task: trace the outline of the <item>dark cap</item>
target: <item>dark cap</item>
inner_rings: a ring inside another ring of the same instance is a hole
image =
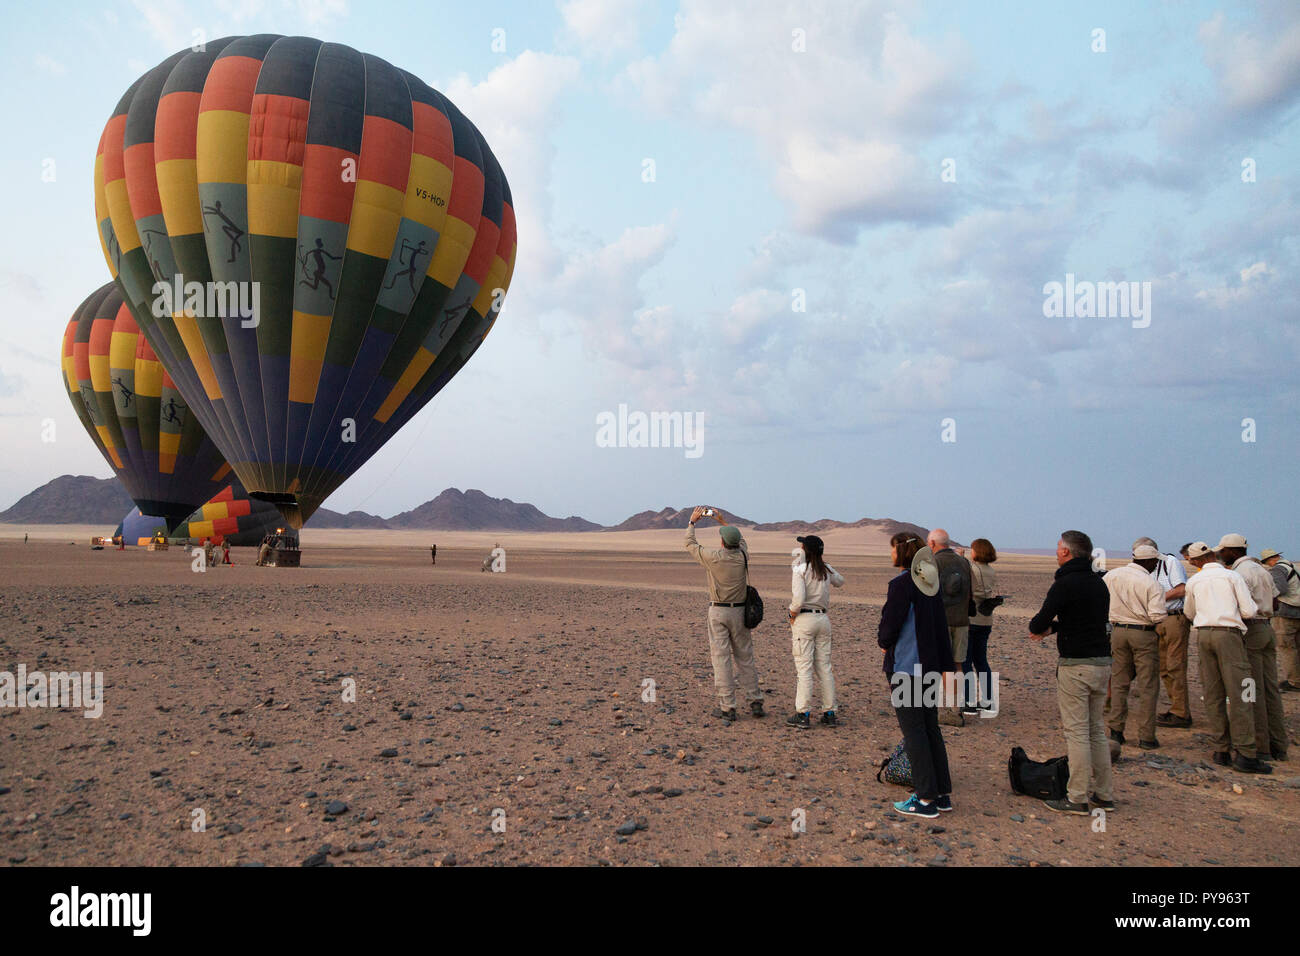
[[[824,541],[818,536],[814,535],[798,536],[796,540],[801,543],[807,545],[806,551],[816,553],[822,553],[824,550]]]

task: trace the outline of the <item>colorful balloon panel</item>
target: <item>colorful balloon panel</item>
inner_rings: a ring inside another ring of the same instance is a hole
[[[106,261],[142,331],[249,493],[277,505],[296,528],[458,372],[493,326],[512,274],[517,238],[506,178],[480,133],[454,105],[410,73],[343,45],[308,38],[261,35],[217,40],[201,52],[181,51],[144,75],[124,93],[103,131],[95,166],[96,215]]]
[[[234,481],[219,492],[209,501],[168,532],[168,538],[200,542],[209,538],[218,544],[227,541],[233,546],[248,546],[260,544],[264,537],[283,526],[283,519],[278,509],[271,503],[250,499],[238,481]],[[158,516],[142,514],[138,506],[124,518],[117,531],[130,546],[145,546],[163,522]]]
[[[86,299],[66,326],[60,355],[64,383],[77,416],[130,495],[144,513],[154,515],[174,526],[229,482],[230,467],[204,431],[127,308],[117,287],[109,282]]]

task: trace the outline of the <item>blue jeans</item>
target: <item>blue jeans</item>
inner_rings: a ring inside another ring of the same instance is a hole
[[[969,628],[968,650],[966,658],[962,663],[962,674],[974,673],[977,687],[976,695],[987,697],[991,692],[991,671],[987,658],[987,649],[992,625],[978,625],[972,624]],[[981,700],[980,704],[991,704],[992,700]]]

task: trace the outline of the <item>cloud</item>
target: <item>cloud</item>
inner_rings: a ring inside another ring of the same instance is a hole
[[[560,5],[560,13],[564,24],[563,37],[577,44],[585,54],[607,60],[615,54],[635,49],[639,38],[639,25],[643,7],[641,0],[565,0]]]
[[[38,53],[33,56],[33,62],[36,67],[44,72],[57,76],[61,76],[67,74],[67,68],[62,62],[44,53]]]
[[[949,215],[941,196],[938,161],[921,156],[927,137],[958,127],[969,95],[961,78],[968,59],[962,42],[951,37],[933,45],[915,37],[890,3],[842,0],[765,4],[684,0],[673,37],[664,53],[631,63],[625,74],[651,108],[674,113],[690,109],[703,124],[722,123],[750,134],[771,166],[775,188],[788,201],[796,229],[839,242],[849,242],[861,227],[890,222],[931,223]]]
[[[1248,113],[1267,113],[1289,105],[1300,95],[1300,16],[1296,16],[1296,7],[1292,4],[1288,12],[1285,6],[1279,8],[1285,21],[1236,32],[1229,31],[1224,13],[1219,12],[1199,26],[1198,37],[1203,47],[1205,61],[1212,71],[1224,105],[1230,110]]]

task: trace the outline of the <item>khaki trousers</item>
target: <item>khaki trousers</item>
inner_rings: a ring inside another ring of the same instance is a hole
[[[1180,718],[1190,718],[1188,680],[1188,654],[1190,622],[1180,610],[1172,613],[1157,625],[1160,677],[1171,703],[1170,712]]]
[[[1283,720],[1283,707],[1277,676],[1276,637],[1268,619],[1257,618],[1247,621],[1247,630],[1244,643],[1255,687],[1254,734],[1257,753],[1285,756],[1288,749],[1288,739]]]
[[[1134,709],[1139,741],[1156,741],[1157,703],[1160,689],[1158,639],[1157,632],[1115,625],[1111,638],[1112,665],[1109,695],[1106,704],[1108,729],[1123,734],[1128,713],[1128,697],[1131,685],[1135,693]]]
[[[1070,774],[1067,789],[1070,802],[1087,804],[1090,793],[1094,793],[1102,800],[1112,800],[1112,772],[1103,716],[1111,667],[1104,665],[1057,665],[1058,701],[1066,740]]]
[[[1235,747],[1243,756],[1254,758],[1257,754],[1255,740],[1254,705],[1243,700],[1244,685],[1252,677],[1243,634],[1233,627],[1201,627],[1193,629],[1198,648],[1199,664],[1212,745],[1216,752],[1226,752]]]
[[[819,689],[823,712],[836,710],[836,696],[831,657],[831,625],[827,614],[801,613],[796,617],[792,627],[792,649],[797,679],[795,710],[801,714],[810,711],[815,677]]]
[[[1271,619],[1276,638],[1277,652],[1282,671],[1282,679],[1294,685],[1300,686],[1300,619],[1275,616]]]
[[[751,631],[744,626],[743,607],[721,607],[710,605],[708,612],[708,630],[716,694],[722,709],[728,710],[736,708],[736,687],[738,682],[748,702],[762,701],[753,654]]]

